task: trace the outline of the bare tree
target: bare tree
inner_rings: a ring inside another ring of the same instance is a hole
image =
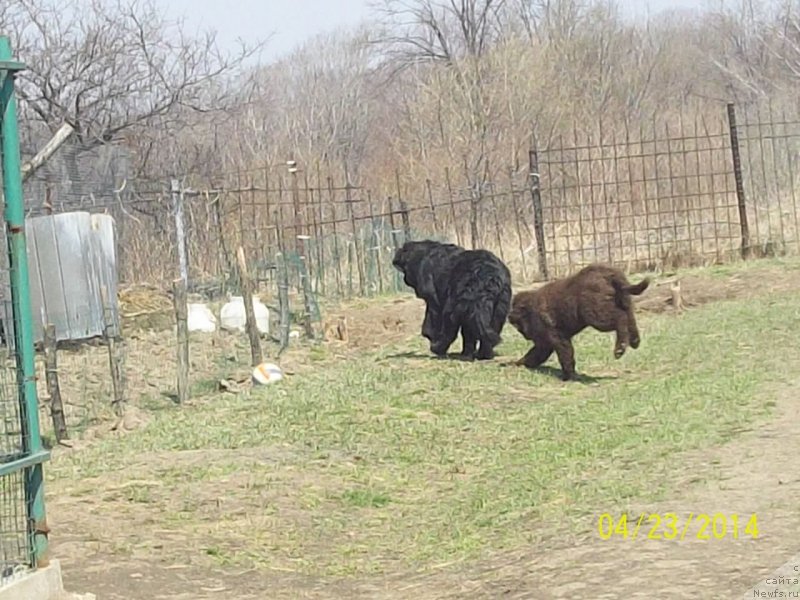
[[[276,166],[291,158],[307,166],[317,162],[330,163],[338,170],[346,163],[354,176],[366,156],[371,132],[375,131],[373,113],[376,101],[374,81],[374,47],[366,43],[369,32],[365,27],[353,31],[337,32],[316,36],[293,52],[271,64],[259,66],[252,70],[240,87],[241,102],[237,109],[229,112],[226,128],[235,135],[225,136],[223,154],[228,165],[263,165],[265,161]]]
[[[721,3],[718,9],[713,12],[709,19],[712,31],[719,42],[719,48],[709,58],[722,77],[721,85],[723,93],[731,98],[747,101],[766,98],[774,84],[773,76],[774,72],[770,42],[765,36],[768,20],[765,3],[758,0],[742,0],[738,5],[731,8]]]
[[[784,84],[779,87],[795,91],[800,75],[800,3],[796,0],[790,0],[778,9],[765,30],[762,40],[766,41],[773,59],[777,64],[779,69],[785,73],[786,77],[778,79]]]
[[[510,0],[508,7],[507,24],[514,31],[522,31],[528,40],[541,43],[567,40],[572,37],[581,18],[587,9],[589,3],[584,0]]]
[[[384,0],[374,4],[381,18],[382,32],[376,41],[381,45],[387,59],[384,65],[391,74],[396,74],[411,66],[423,64],[444,65],[448,72],[429,71],[434,83],[441,84],[444,80],[452,90],[455,103],[439,102],[439,114],[447,104],[461,113],[461,121],[466,124],[467,133],[460,145],[461,151],[458,161],[462,165],[469,187],[478,191],[485,182],[492,107],[486,82],[485,58],[502,37],[502,16],[506,0]]]
[[[485,53],[500,34],[502,9],[507,0],[380,0],[371,4],[378,12],[384,31],[379,40],[390,57],[399,65],[432,60],[452,63],[466,57],[478,57]]]
[[[53,131],[65,121],[74,128],[75,136],[86,149],[114,140],[133,127],[159,120],[160,125],[177,108],[205,111],[224,108],[229,97],[223,87],[212,91],[212,84],[232,75],[261,45],[243,45],[233,54],[220,51],[213,31],[198,37],[187,35],[181,23],[169,23],[150,0],[17,0],[0,15],[0,27],[11,32],[17,53],[27,62],[28,70],[21,72],[18,89],[25,109]]]

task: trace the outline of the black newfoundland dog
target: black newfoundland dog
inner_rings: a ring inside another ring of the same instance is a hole
[[[423,240],[406,242],[395,254],[392,265],[404,274],[404,282],[427,304],[421,334],[430,341],[430,351],[439,356],[444,356],[460,331],[463,339],[462,358],[488,360],[494,358],[494,348],[502,341],[500,336],[510,308],[512,295],[510,272],[503,262],[488,250],[467,250],[454,244]]]

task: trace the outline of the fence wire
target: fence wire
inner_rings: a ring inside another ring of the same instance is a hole
[[[797,251],[800,243],[796,170],[800,148],[800,111],[797,106],[738,106],[738,134],[744,189],[738,195],[732,155],[732,132],[724,107],[717,114],[696,116],[666,115],[635,126],[575,125],[535,149],[537,178],[532,180],[529,167],[484,164],[479,177],[445,170],[438,175],[395,172],[378,188],[363,187],[346,169],[317,164],[247,166],[232,172],[214,175],[192,174],[182,179],[185,243],[189,259],[190,291],[216,296],[237,289],[235,251],[242,246],[257,281],[267,289],[275,288],[276,256],[292,252],[301,257],[314,293],[326,296],[374,295],[404,288],[391,266],[391,255],[405,237],[428,237],[496,251],[520,282],[565,275],[591,262],[607,262],[628,269],[657,269],[731,261],[742,253],[743,213],[749,222],[752,252],[763,254]],[[83,180],[80,195],[64,173],[37,181],[30,214],[40,214],[45,208],[109,212],[116,219],[120,283],[167,283],[177,276],[177,246],[174,201],[168,181],[133,180],[127,177],[130,158],[122,154],[119,166],[106,157],[97,168],[99,193],[85,193],[93,187]],[[293,287],[300,289],[301,270],[291,266]]]
[[[740,236],[737,199],[728,126],[721,118],[710,122],[699,119],[687,125],[681,118],[676,125],[653,123],[647,128],[604,135],[601,127],[595,135],[574,131],[569,137],[559,136],[553,145],[539,152],[542,204],[547,262],[556,277],[593,262],[602,262],[634,268],[654,269],[660,266],[697,265],[709,260],[722,261],[736,255]]]

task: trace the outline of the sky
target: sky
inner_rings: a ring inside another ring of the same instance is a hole
[[[261,61],[268,62],[286,53],[315,35],[341,27],[356,25],[371,15],[367,0],[156,0],[171,18],[184,18],[187,26],[193,29],[215,29],[218,33],[218,40],[223,48],[233,49],[238,37],[250,43],[269,38],[261,57]],[[664,9],[675,8],[692,8],[702,4],[704,0],[619,0],[629,15],[641,18]]]

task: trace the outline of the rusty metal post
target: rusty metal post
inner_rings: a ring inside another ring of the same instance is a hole
[[[741,233],[741,254],[743,259],[747,259],[750,253],[750,238],[742,171],[736,116],[734,103],[728,103],[727,108],[733,165]]]

